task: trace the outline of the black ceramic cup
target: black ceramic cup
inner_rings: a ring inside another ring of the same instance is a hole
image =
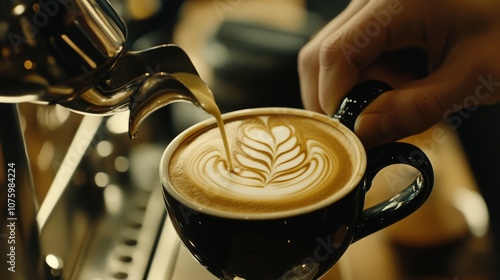
[[[424,153],[416,147],[405,143],[389,143],[365,150],[356,135],[351,131],[355,118],[369,101],[389,88],[383,83],[371,81],[361,84],[350,93],[335,118],[329,117],[299,109],[279,109],[280,113],[312,116],[329,124],[334,129],[340,130],[351,142],[356,164],[352,171],[357,174],[337,193],[312,206],[289,211],[284,211],[263,215],[240,215],[236,213],[217,211],[197,205],[180,194],[172,184],[171,175],[168,170],[172,154],[184,140],[195,131],[215,125],[212,120],[205,121],[190,128],[178,136],[166,149],[160,162],[160,174],[164,197],[168,213],[181,240],[198,262],[219,279],[271,280],[280,279],[317,279],[327,272],[339,259],[351,243],[405,218],[420,207],[426,200],[431,192],[433,184],[433,170],[430,162]],[[417,169],[419,174],[413,183],[405,188],[397,195],[373,207],[364,210],[365,194],[370,188],[373,178],[383,168],[394,164],[404,164],[412,166]],[[244,115],[274,112],[272,108],[261,108],[234,112],[224,115],[225,120]]]

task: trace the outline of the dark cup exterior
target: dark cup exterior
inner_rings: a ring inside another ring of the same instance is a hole
[[[188,207],[173,196],[167,190],[168,186],[163,185],[163,192],[169,216],[181,240],[195,258],[213,274],[222,279],[270,280],[283,279],[297,279],[308,280],[317,279],[329,270],[343,254],[349,245],[408,216],[422,205],[431,193],[433,182],[433,171],[429,160],[421,150],[409,144],[401,143],[390,143],[367,150],[368,163],[363,176],[352,190],[342,197],[328,205],[311,211],[272,219],[238,219],[211,215]],[[420,172],[416,180],[397,195],[370,208],[364,210],[365,194],[370,189],[372,180],[381,169],[392,164],[406,164],[416,168]]]
[[[269,220],[252,220],[224,218],[202,213],[187,207],[163,190],[169,216],[182,241],[197,260],[213,274],[222,279],[233,279],[237,276],[248,280],[287,279],[287,274],[304,275],[306,279],[315,279],[329,270],[343,254],[355,237],[357,230],[357,225],[361,222],[365,193],[361,183],[348,194],[336,202],[323,208],[299,215]]]
[[[220,279],[271,280],[284,279],[296,279],[309,280],[318,279],[332,267],[343,254],[349,245],[408,216],[420,207],[430,195],[434,182],[433,170],[429,159],[420,149],[410,144],[397,142],[384,144],[371,148],[358,154],[367,161],[366,168],[360,169],[363,175],[351,185],[352,189],[343,196],[325,206],[306,212],[270,219],[240,219],[217,216],[201,212],[188,207],[168,192],[169,180],[162,180],[164,197],[169,216],[181,240],[195,258],[208,270]],[[419,174],[413,183],[394,196],[368,209],[364,209],[365,196],[378,172],[384,168],[394,164],[405,164],[416,168]],[[391,88],[384,83],[377,81],[369,81],[360,84],[351,91],[334,118],[352,131],[357,116],[369,102]],[[160,171],[162,178],[169,178],[168,171],[164,169]]]

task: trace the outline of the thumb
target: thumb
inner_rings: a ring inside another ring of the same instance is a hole
[[[421,132],[432,126],[443,119],[441,112],[441,106],[433,94],[415,89],[408,89],[404,90],[395,90],[384,93],[370,104],[360,115],[356,121],[354,130],[366,147],[370,147],[381,143],[393,141]]]

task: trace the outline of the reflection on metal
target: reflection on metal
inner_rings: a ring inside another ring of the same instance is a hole
[[[72,49],[90,66],[90,68],[94,69],[97,68],[97,63],[91,59],[88,55],[75,44],[67,35],[64,34],[60,36],[71,48]]]
[[[107,129],[108,117],[85,116],[73,139],[66,155],[57,173],[39,213],[38,218],[41,225],[41,240],[44,254],[58,256],[64,263],[64,268],[61,272],[60,279],[142,279],[146,274],[165,215],[163,202],[158,185],[159,180],[157,166],[153,168],[144,162],[158,163],[164,146],[157,147],[152,144],[133,145],[126,134],[115,134]],[[85,178],[82,183],[74,179],[81,176]],[[140,182],[148,187],[140,186],[133,182]],[[135,166],[130,166],[129,161],[137,162]],[[119,171],[115,165],[121,166]]]
[[[140,51],[127,51],[124,46],[126,39],[126,27],[107,0],[50,1],[43,6],[35,0],[1,1],[0,16],[6,27],[6,36],[0,36],[0,102],[11,103],[30,102],[40,104],[59,104],[73,111],[86,114],[108,115],[126,111],[132,108],[140,109],[140,112],[148,114],[167,104],[141,104],[153,97],[168,95],[169,100],[187,100],[188,90],[174,79],[170,78],[169,74],[185,72],[198,75],[187,54],[176,45],[161,45]]]
[[[36,213],[38,209],[38,205],[36,201],[33,182],[21,127],[17,105],[0,103],[0,179],[3,179],[0,183],[0,218],[2,225],[0,232],[0,251],[7,256],[7,261],[1,266],[7,270],[2,271],[3,279],[42,279],[42,261],[38,226],[36,222]],[[8,197],[8,193],[15,194]]]
[[[81,279],[114,278],[142,279],[147,273],[150,259],[165,213],[162,200],[158,192],[157,168],[141,162],[159,162],[160,152],[151,144],[147,145],[149,153],[135,153],[127,133],[130,114],[123,113],[113,119],[106,116],[135,109],[147,115],[165,105],[148,103],[150,97],[169,95],[173,101],[184,100],[189,91],[181,84],[169,78],[169,73],[184,72],[198,74],[184,50],[174,45],[162,45],[141,51],[125,50],[126,26],[107,0],[44,1],[32,0],[11,1],[0,1],[0,100],[0,194],[3,198],[8,188],[4,167],[15,164],[16,180],[16,220],[12,220],[12,231],[16,238],[15,274],[0,277],[7,280]],[[17,111],[17,104],[26,102],[43,105],[61,105],[29,113],[31,117],[22,124]],[[48,189],[39,212],[31,175],[31,166],[43,178],[35,182]],[[31,141],[37,150],[30,166],[23,137],[23,129],[30,131],[39,129],[43,138],[35,132]],[[66,121],[72,117],[71,111],[85,115],[77,129],[71,129],[73,136],[59,130],[75,124]],[[9,216],[7,200],[0,199],[0,218],[5,222]],[[0,252],[8,252],[7,243],[0,240]],[[46,181],[44,173],[56,173],[52,181]],[[0,239],[9,235],[8,228],[3,226]],[[60,145],[67,136],[70,141],[70,148]]]
[[[74,173],[92,140],[93,140],[94,136],[102,121],[102,117],[89,116],[85,116],[74,138],[72,143],[68,149],[64,159],[52,184],[49,189],[44,201],[39,210],[37,217],[38,222],[41,228],[43,228],[49,217],[61,199]]]
[[[46,271],[46,279],[54,280],[58,279],[62,279],[62,273],[64,266],[64,261],[59,257],[55,255],[51,254],[50,254],[45,257]]]

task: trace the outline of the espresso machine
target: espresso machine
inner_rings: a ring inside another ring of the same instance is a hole
[[[138,147],[132,151],[128,146],[145,120],[158,109],[177,101],[197,102],[189,90],[170,74],[179,72],[198,73],[182,48],[168,44],[155,46],[144,50],[129,50],[126,45],[127,26],[107,0],[7,0],[0,2],[0,219],[2,224],[0,232],[0,279],[7,279],[151,279],[151,260],[165,216],[165,211],[155,176],[162,148]],[[26,137],[35,122],[48,121],[70,127],[71,136],[54,126],[33,137]],[[37,173],[41,176],[50,171],[54,173],[49,183],[32,174],[35,162],[48,168]],[[37,159],[29,157],[30,142],[44,146]],[[41,203],[36,193],[41,184],[47,191]],[[25,104],[36,104],[27,108],[28,116],[22,116],[20,107]],[[160,121],[153,125],[165,129],[165,122]],[[142,136],[146,142],[152,139],[151,133]],[[78,116],[75,121],[68,123],[69,116]],[[47,141],[40,134],[52,139]]]

